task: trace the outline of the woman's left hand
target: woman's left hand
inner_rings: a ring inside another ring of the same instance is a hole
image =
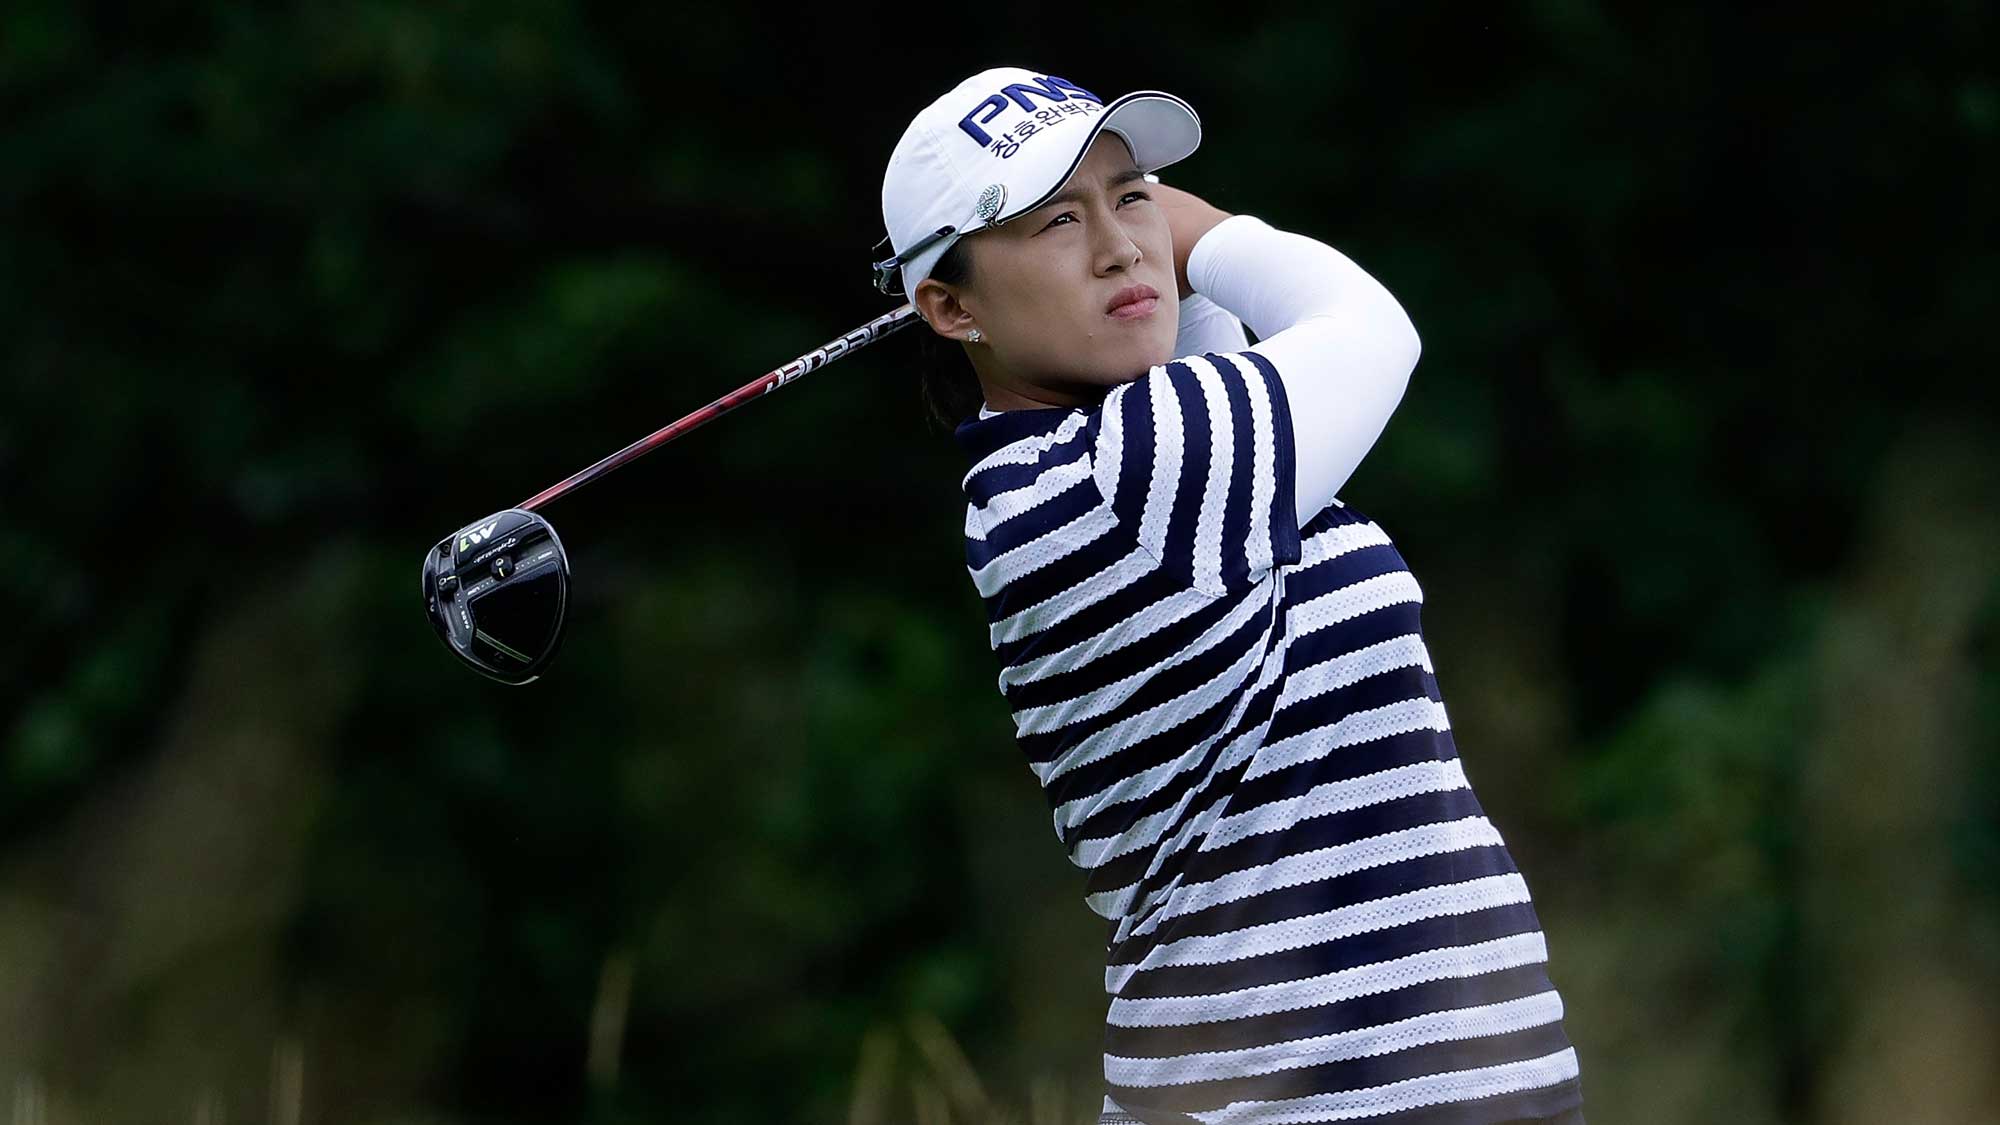
[[[1191,193],[1159,183],[1149,185],[1150,192],[1166,214],[1172,239],[1176,279],[1181,300],[1190,297],[1193,292],[1187,281],[1187,263],[1193,249],[1203,235],[1230,215]]]

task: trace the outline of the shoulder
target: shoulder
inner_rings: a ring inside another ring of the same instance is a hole
[[[1248,408],[1265,405],[1277,374],[1269,359],[1253,347],[1223,352],[1212,351],[1182,355],[1154,367],[1135,380],[1116,387],[1107,396],[1100,410],[1108,416],[1144,404],[1158,414],[1167,405],[1208,415],[1224,413],[1232,403]]]
[[[1098,457],[1098,478],[1108,497],[1138,482],[1127,473],[1135,470],[1149,487],[1164,486],[1163,475],[1178,477],[1191,469],[1227,474],[1241,467],[1255,467],[1261,454],[1281,447],[1289,454],[1289,420],[1282,394],[1268,360],[1253,350],[1180,356],[1113,390],[1086,427]]]
[[[1247,350],[1179,357],[1112,391],[1093,424],[1094,481],[1121,525],[1129,528],[1141,546],[1197,589],[1217,596],[1255,584],[1274,568],[1297,561],[1298,527],[1293,514],[1291,426],[1281,392],[1261,354]]]

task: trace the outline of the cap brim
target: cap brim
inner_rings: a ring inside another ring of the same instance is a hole
[[[1201,137],[1200,120],[1188,102],[1162,91],[1138,91],[1116,98],[1093,121],[1091,130],[1085,135],[1066,168],[1038,198],[995,219],[995,225],[1038,208],[1063,189],[1100,134],[1108,129],[1125,140],[1140,171],[1150,173],[1186,158],[1198,148]]]

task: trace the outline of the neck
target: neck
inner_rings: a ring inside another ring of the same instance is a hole
[[[1100,400],[1107,389],[1086,384],[1053,387],[1024,381],[999,368],[988,350],[967,348],[987,406],[995,411],[1083,407],[1093,405]]]

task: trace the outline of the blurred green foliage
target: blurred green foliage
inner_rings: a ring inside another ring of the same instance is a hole
[[[0,32],[0,309],[5,309],[0,548],[12,642],[0,655],[0,1061],[16,1121],[1084,1121],[1097,1101],[1101,939],[1014,747],[960,548],[959,452],[923,425],[908,339],[862,353],[558,506],[578,577],[567,650],[544,683],[506,691],[455,667],[420,620],[416,567],[424,546],[883,309],[865,280],[882,164],[911,113],[966,73],[1003,62],[1052,68],[1104,93],[1166,87],[1199,108],[1207,137],[1173,182],[1343,247],[1404,299],[1426,343],[1409,395],[1345,497],[1395,534],[1425,587],[1431,644],[1468,770],[1536,889],[1594,1121],[1994,1121],[2000,968],[2000,465],[1992,408],[2000,89],[1990,5],[1939,2],[1860,14],[1536,0],[1494,8],[1396,4],[950,13],[843,6],[771,11],[558,2],[130,6],[15,0]]]

